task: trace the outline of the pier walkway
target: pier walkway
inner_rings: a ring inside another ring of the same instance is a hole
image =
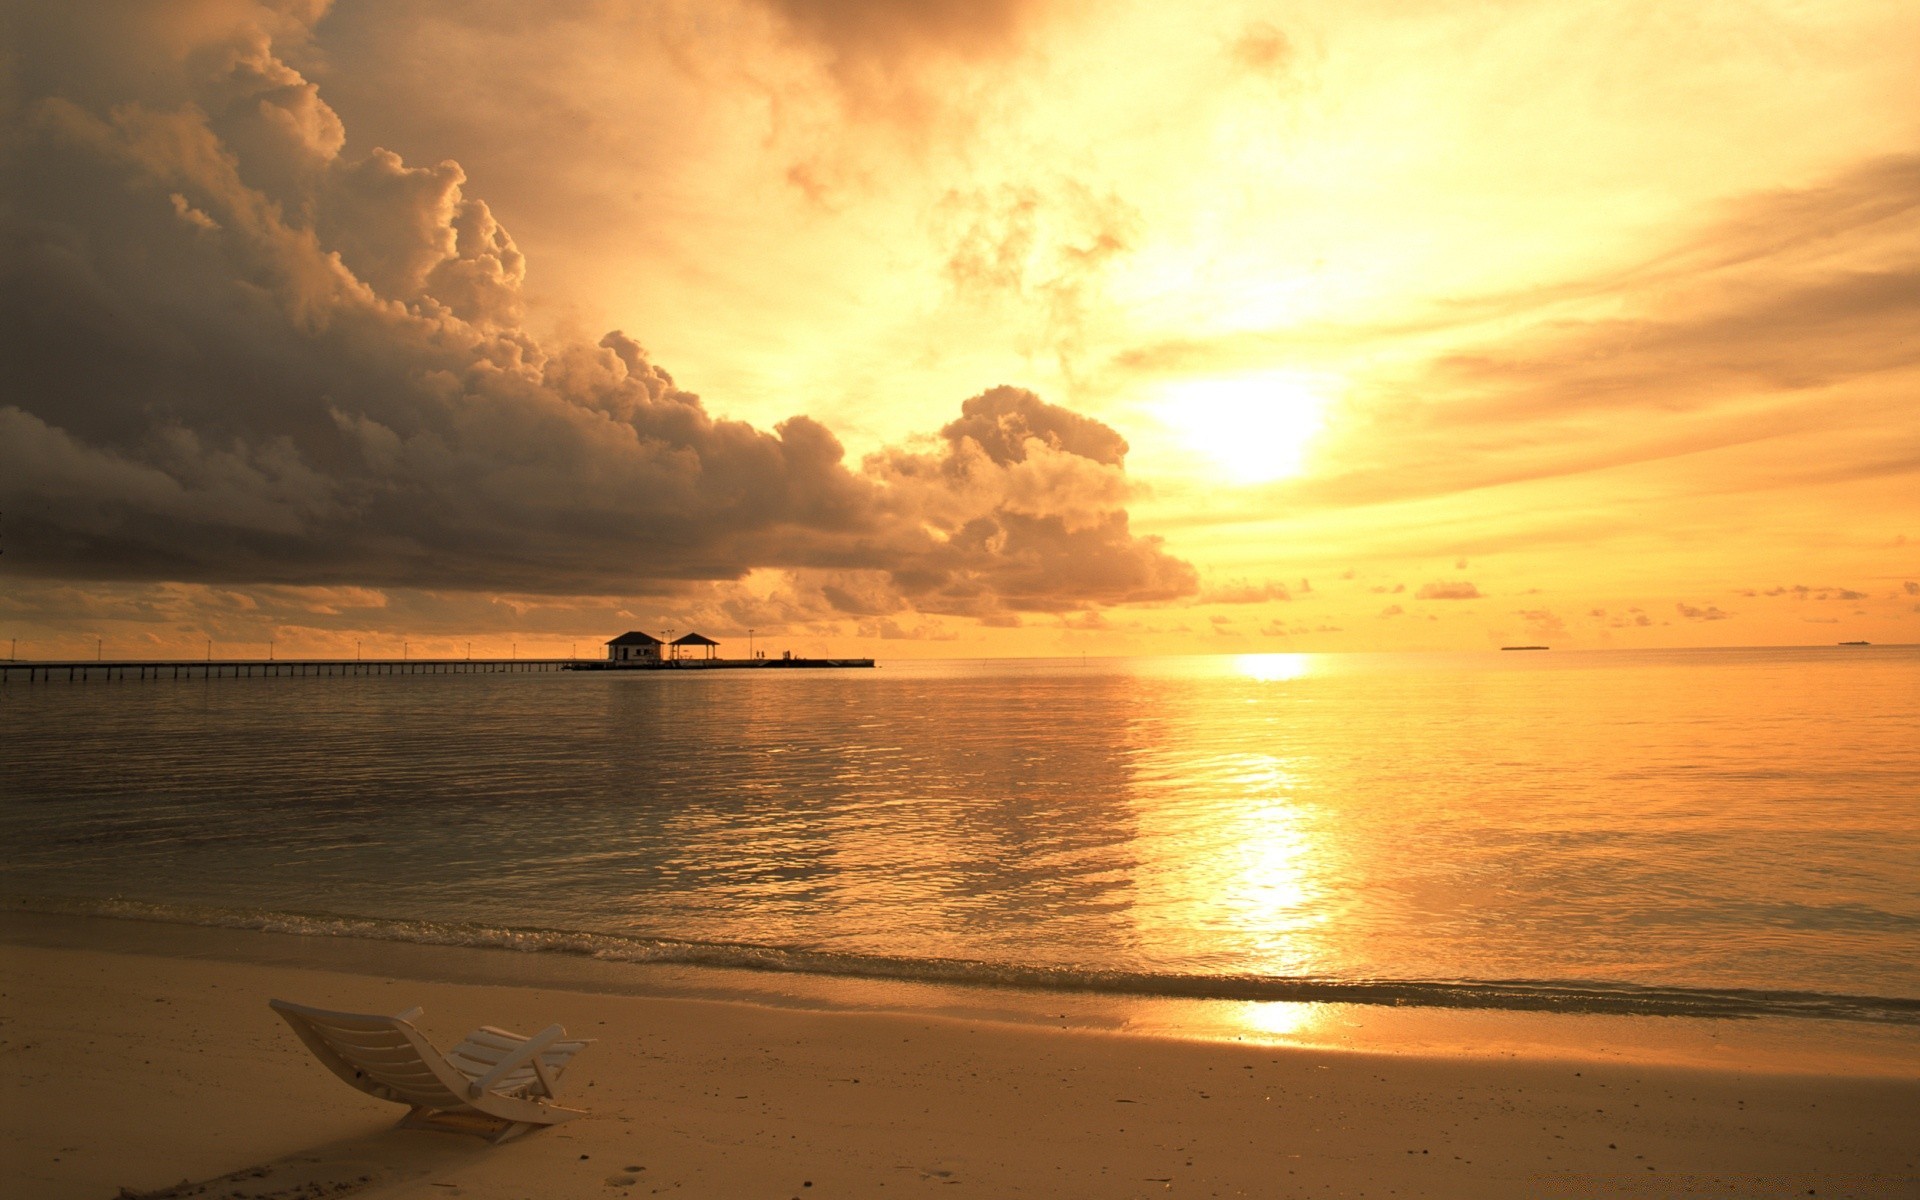
[[[570,659],[386,659],[150,660],[103,661],[97,660],[48,661],[0,660],[0,682],[70,681],[75,682],[146,679],[248,678],[287,676],[335,676],[533,672],[562,670],[596,660]]]
[[[688,659],[642,664],[578,658],[442,659],[399,659],[110,660],[0,660],[0,683],[77,682],[132,680],[499,673],[618,670],[623,671],[695,671],[725,669],[791,669],[874,668],[874,659],[785,658],[781,659]]]

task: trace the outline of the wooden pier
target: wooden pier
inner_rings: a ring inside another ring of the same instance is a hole
[[[128,660],[118,661],[86,660],[0,660],[0,682],[98,682],[128,680],[196,679],[502,673],[621,670],[668,671],[697,671],[723,669],[822,669],[875,667],[874,659],[793,658],[738,660],[727,659],[671,660],[647,664],[617,664],[601,659],[556,658],[508,659],[405,659]]]
[[[50,661],[0,660],[0,682],[72,681],[77,682],[167,679],[189,679],[544,672],[569,669],[595,660],[570,659],[390,659],[144,660],[106,661],[94,660]]]
[[[754,659],[669,659],[658,661],[629,661],[583,660],[565,669],[587,671],[691,671],[745,669],[871,669],[877,665],[873,658],[816,658],[784,657],[777,659],[758,658]]]

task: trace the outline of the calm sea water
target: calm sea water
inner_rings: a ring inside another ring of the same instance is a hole
[[[16,906],[389,938],[879,976],[1020,982],[1158,993],[1665,1012],[1780,1012],[1920,1024],[1920,648],[891,663],[876,671],[588,673],[6,685],[0,785],[0,888]]]

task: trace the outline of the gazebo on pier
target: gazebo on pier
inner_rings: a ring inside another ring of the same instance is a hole
[[[710,660],[714,658],[718,642],[696,632],[691,632],[671,642],[672,656],[676,661],[684,657],[683,648],[694,647],[706,647],[705,659]]]

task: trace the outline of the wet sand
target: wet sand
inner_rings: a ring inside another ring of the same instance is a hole
[[[1,1144],[14,1196],[108,1198],[122,1190],[182,1196],[552,1197],[1133,1196],[1920,1196],[1920,1080],[1909,1074],[1783,1073],[1557,1057],[1379,1054],[1053,1029],[919,1013],[820,1011],[702,998],[436,980],[272,962],[127,952],[124,933],[111,947],[0,943],[7,1100]],[[349,1089],[318,1065],[265,1003],[270,996],[361,1012],[426,1008],[418,1024],[443,1047],[483,1022],[531,1031],[555,1021],[596,1040],[566,1078],[563,1097],[592,1115],[494,1148],[474,1138],[393,1128],[401,1110]]]

